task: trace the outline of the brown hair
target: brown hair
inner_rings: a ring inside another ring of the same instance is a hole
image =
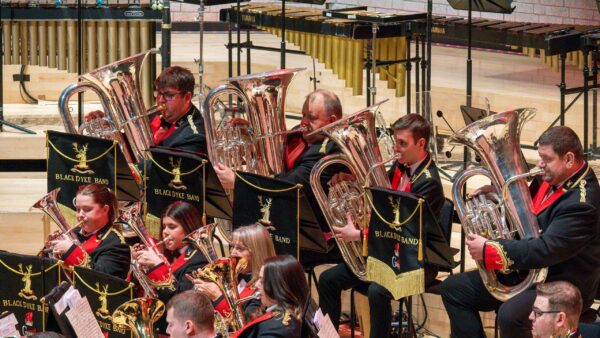
[[[302,265],[291,255],[283,255],[269,258],[265,261],[263,275],[263,281],[262,283],[265,294],[276,302],[280,306],[291,312],[299,319],[302,314],[302,310],[305,304],[308,299],[309,291]]]
[[[335,115],[338,119],[342,117],[342,108],[341,103],[337,95],[333,92],[329,90],[322,89],[318,89],[308,94],[303,105],[303,111],[306,109],[309,102],[313,102],[319,96],[323,98],[324,110],[328,115]]]
[[[408,130],[412,133],[413,139],[415,143],[422,138],[425,140],[425,149],[427,149],[431,132],[431,128],[429,122],[423,117],[417,114],[407,114],[394,122],[391,126],[393,131],[402,130]]]
[[[550,311],[558,311],[565,312],[567,316],[567,322],[571,328],[576,328],[583,306],[580,290],[572,284],[566,281],[553,281],[555,282],[539,283],[536,288],[537,296],[547,298],[549,303]]]
[[[163,70],[159,76],[156,79],[154,83],[155,90],[161,90],[165,88],[175,88],[182,92],[182,96],[189,91],[193,95],[194,91],[195,81],[193,74],[187,69],[179,66],[172,66]]]
[[[270,234],[267,229],[260,224],[258,223],[239,227],[234,230],[232,235],[234,239],[238,239],[242,244],[248,248],[252,256],[251,264],[252,272],[252,277],[250,281],[250,285],[254,283],[258,280],[261,267],[262,267],[266,259],[276,255],[272,239]]]
[[[212,303],[206,295],[199,291],[195,290],[188,290],[175,295],[175,296],[170,299],[167,305],[167,311],[172,308],[173,310],[174,317],[181,321],[191,320],[200,330],[213,330],[214,316],[214,309]]]
[[[189,203],[182,201],[175,201],[168,206],[163,213],[161,220],[161,230],[163,225],[162,222],[165,217],[169,217],[176,221],[182,226],[184,230],[186,235],[196,230],[201,226],[202,218],[198,209]]]
[[[550,145],[555,153],[561,158],[568,152],[573,152],[576,162],[580,162],[584,160],[583,148],[579,138],[571,128],[564,126],[555,126],[548,129],[542,134],[538,140],[538,145]]]
[[[107,186],[96,183],[85,185],[78,187],[77,195],[88,196],[92,197],[94,202],[103,206],[108,205],[109,206],[108,217],[109,223],[114,222],[117,216],[118,206],[116,197],[112,191]]]

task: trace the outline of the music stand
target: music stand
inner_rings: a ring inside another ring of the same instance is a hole
[[[472,41],[472,12],[474,11],[492,13],[497,13],[510,14],[514,11],[515,7],[511,7],[512,0],[448,0],[449,5],[454,9],[459,10],[468,10],[468,35],[467,58],[467,86],[466,90],[467,94],[467,106],[471,107],[472,85],[472,61],[471,57]]]
[[[230,203],[227,195],[216,174],[210,161],[204,156],[199,156],[208,161],[205,166],[206,179],[204,183],[206,185],[205,196],[206,201],[205,210],[207,216],[229,220],[232,220],[233,211],[231,203]],[[197,156],[197,153],[177,149],[162,147],[152,147],[153,151],[166,154],[178,153]]]
[[[327,244],[317,217],[314,212],[309,202],[305,192],[301,189],[299,208],[299,241],[298,245],[300,250],[309,250],[323,253],[327,253]],[[280,189],[284,186],[289,186],[290,182],[283,180],[268,177],[256,174],[246,173],[242,173],[247,180],[255,177],[265,182],[269,182]],[[238,213],[235,217],[234,226],[253,222],[257,219]]]

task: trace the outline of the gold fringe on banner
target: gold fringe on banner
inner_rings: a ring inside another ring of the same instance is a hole
[[[366,270],[368,280],[376,282],[389,290],[395,300],[397,300],[409,296],[423,293],[425,290],[425,279],[424,268],[414,270],[397,275],[388,265],[372,257],[368,257]]]

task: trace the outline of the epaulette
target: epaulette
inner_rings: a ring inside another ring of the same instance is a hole
[[[329,138],[325,138],[323,142],[322,143],[321,147],[319,151],[321,153],[326,153],[327,151],[327,145],[329,141]]]
[[[194,134],[198,134],[198,131],[196,125],[194,123],[192,114],[189,114],[187,117],[188,122]]]

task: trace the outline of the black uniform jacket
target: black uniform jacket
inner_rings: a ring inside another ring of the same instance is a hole
[[[262,316],[247,324],[240,330],[233,334],[233,338],[301,338],[301,322],[289,313],[277,308],[275,310],[267,312]]]
[[[316,163],[325,156],[339,152],[338,146],[332,141],[326,138],[323,142],[308,145],[303,140],[301,134],[292,134],[288,139],[288,151],[296,145],[304,142],[304,150],[294,161],[286,159],[284,161],[294,164],[284,173],[279,175],[277,178],[288,182],[303,185],[303,189],[322,229],[326,232],[330,230],[314,195],[313,190],[310,184],[310,174]],[[325,189],[326,194],[328,190],[326,184],[331,178],[334,170],[326,170],[321,177],[321,183]]]
[[[108,224],[92,235],[87,237],[81,235],[81,228],[77,227],[73,230],[86,252],[74,245],[61,257],[67,266],[77,265],[86,266],[94,270],[109,274],[122,279],[126,278],[129,271],[130,259],[130,250],[119,230],[114,229],[112,225]]]
[[[182,150],[198,153],[207,154],[207,149],[205,135],[204,122],[200,112],[194,105],[191,105],[190,109],[186,114],[175,123],[176,128],[170,135],[159,143],[156,145],[158,146],[181,149]]]
[[[199,251],[188,246],[185,253],[175,258],[171,265],[171,272],[166,265],[162,263],[150,270],[147,274],[153,285],[156,289],[160,299],[166,303],[170,298],[176,294],[193,288],[193,284],[186,278],[186,274],[192,274],[193,271],[206,265],[207,261],[204,255]]]
[[[548,274],[546,281],[555,281],[560,280],[569,281],[580,289],[584,303],[584,310],[591,304],[598,288],[600,280],[600,213],[598,207],[600,200],[600,188],[596,175],[586,162],[580,170],[563,185],[561,195],[551,204],[547,206],[537,214],[537,221],[542,233],[537,239],[515,240],[502,239],[498,241],[499,245],[487,240],[485,253],[487,256],[489,243],[496,247],[500,255],[504,255],[506,268],[523,270],[549,267]],[[541,180],[535,180],[530,187],[531,194],[535,197],[542,184]]]
[[[420,164],[417,168],[414,173],[411,173],[410,178],[411,183],[410,192],[419,195],[424,198],[429,205],[433,214],[439,219],[442,207],[445,201],[443,188],[437,167],[429,153],[427,156]],[[388,173],[392,184],[392,189],[397,189],[393,184],[395,176],[402,174],[402,170],[397,162],[394,162]]]

